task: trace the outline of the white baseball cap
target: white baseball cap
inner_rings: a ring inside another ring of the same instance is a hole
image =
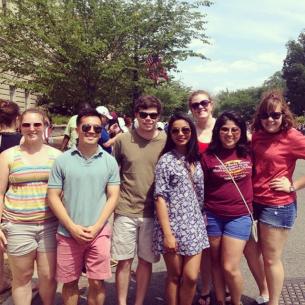
[[[109,111],[107,107],[103,106],[98,106],[96,109],[97,112],[102,115],[108,118],[108,119],[112,119],[113,117],[111,116]]]

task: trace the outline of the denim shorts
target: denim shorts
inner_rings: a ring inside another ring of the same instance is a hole
[[[249,215],[235,217],[229,218],[225,218],[219,217],[212,213],[207,212],[207,232],[209,237],[216,237],[224,235],[227,236],[242,240],[249,240],[250,237],[252,221]]]
[[[297,205],[296,201],[291,203],[286,205],[277,206],[279,205],[275,206],[266,205],[258,203],[253,203],[254,218],[258,220],[262,223],[269,225],[276,228],[283,228],[290,229],[293,227],[295,220],[297,216]]]

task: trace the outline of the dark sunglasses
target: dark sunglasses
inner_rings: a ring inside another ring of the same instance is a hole
[[[81,126],[81,128],[83,132],[87,132],[91,131],[92,127],[93,127],[94,132],[98,134],[101,133],[102,130],[102,126],[96,125],[85,124]]]
[[[260,114],[260,118],[264,120],[268,119],[270,117],[275,120],[280,119],[280,117],[281,117],[283,113],[281,112],[272,112],[268,113],[267,112]]]
[[[149,116],[150,118],[154,120],[157,119],[158,115],[159,117],[159,114],[155,112],[149,113],[141,111],[140,113],[139,111],[139,114],[140,118],[145,119]]]
[[[196,110],[199,109],[199,106],[206,107],[212,102],[209,100],[203,100],[199,102],[190,103],[192,104],[190,105],[192,109]]]
[[[236,133],[240,132],[240,129],[236,127],[230,128],[226,127],[222,127],[221,126],[220,131],[224,133],[229,133],[231,131],[232,134],[236,134]]]
[[[21,126],[23,128],[30,128],[32,126],[35,128],[41,128],[43,124],[41,123],[22,123]]]
[[[171,134],[176,135],[177,135],[181,132],[180,131],[184,134],[182,135],[189,135],[191,133],[191,129],[187,127],[184,127],[180,128],[172,128],[171,130]]]

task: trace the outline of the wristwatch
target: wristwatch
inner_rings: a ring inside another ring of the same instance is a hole
[[[292,192],[296,192],[296,190],[294,186],[293,185],[292,183],[289,188],[289,192],[292,193]]]

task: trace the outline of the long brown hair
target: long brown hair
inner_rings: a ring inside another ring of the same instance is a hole
[[[256,112],[254,116],[254,121],[252,125],[252,130],[257,131],[264,129],[261,123],[261,115],[264,113],[269,113],[275,110],[278,105],[282,106],[281,107],[281,111],[283,114],[282,119],[281,130],[286,131],[295,126],[295,121],[292,112],[291,112],[287,103],[284,98],[282,90],[278,89],[272,89],[267,91],[262,94],[261,101],[257,107]]]

